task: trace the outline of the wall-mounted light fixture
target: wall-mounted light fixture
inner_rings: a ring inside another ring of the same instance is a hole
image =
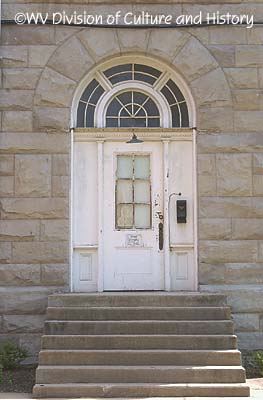
[[[126,142],[127,143],[134,144],[143,143],[143,140],[137,138],[137,136],[134,132],[133,135],[131,139]]]

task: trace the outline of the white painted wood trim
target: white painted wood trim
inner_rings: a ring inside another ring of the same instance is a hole
[[[170,257],[169,234],[169,179],[169,141],[165,140],[163,143],[163,171],[164,193],[164,197],[163,195],[164,201],[164,254],[165,276],[165,290],[170,292],[171,288],[170,263]]]
[[[83,248],[83,250],[88,249],[97,249],[98,247],[98,245],[74,245],[74,250],[80,250],[78,249],[82,250]]]
[[[197,138],[197,131],[195,127],[193,130],[193,187],[194,217],[194,221],[193,225],[194,233],[193,231],[194,237],[194,267],[195,271],[194,276],[195,280],[194,284],[194,288],[197,292],[198,288],[198,204],[197,183],[197,142],[196,144]]]
[[[98,292],[102,292],[104,288],[103,282],[104,268],[104,176],[103,178],[104,172],[104,166],[103,168],[104,160],[104,141],[98,141],[98,199]]]
[[[74,168],[74,129],[70,129],[70,173],[69,194],[69,205],[70,203],[69,212],[69,234],[70,236],[69,241],[70,245],[69,252],[69,257],[70,269],[69,274],[70,274],[69,278],[70,292],[73,292],[74,289],[73,284],[74,277],[73,276],[74,270],[73,272],[73,267],[74,263],[73,260],[73,225],[74,221],[73,220],[73,210],[74,206],[73,201],[74,182],[73,178]]]
[[[170,244],[170,249],[194,249],[195,245],[193,244],[172,244],[171,246]]]
[[[100,140],[109,141],[119,141],[124,142],[131,138],[132,134],[136,133],[138,137],[143,139],[145,141],[160,141],[164,140],[175,141],[177,140],[182,141],[193,141],[193,136],[192,129],[186,128],[171,129],[171,128],[166,129],[158,128],[154,129],[148,128],[137,129],[135,128],[129,129],[117,128],[113,129],[109,128],[104,129],[102,128],[98,129],[94,128],[78,128],[74,130],[74,141],[96,141]]]

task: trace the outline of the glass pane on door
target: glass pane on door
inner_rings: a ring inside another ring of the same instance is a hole
[[[151,197],[150,164],[150,155],[125,154],[121,155],[117,155],[116,186],[115,206],[116,218],[116,229],[151,229]]]

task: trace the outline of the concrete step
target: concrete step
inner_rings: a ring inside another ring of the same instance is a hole
[[[36,373],[36,383],[40,384],[81,383],[133,383],[245,383],[245,373],[243,368],[239,366],[152,366],[154,365],[146,366],[110,366],[106,365],[100,366],[95,365],[87,366],[55,366],[38,366]]]
[[[45,334],[68,334],[76,334],[80,335],[87,334],[99,335],[116,334],[182,334],[186,335],[193,334],[233,334],[233,322],[229,320],[213,321],[142,321],[63,321],[53,320],[45,322]]]
[[[210,365],[217,366],[221,365],[230,366],[237,366],[241,364],[241,359],[240,352],[236,350],[218,351],[200,350],[45,350],[40,352],[39,359],[39,365],[126,365],[190,365],[194,366]]]
[[[154,335],[100,335],[96,336],[92,335],[46,335],[42,337],[42,349],[74,349],[78,350],[93,349],[165,349],[211,350],[219,350],[236,349],[237,339],[235,335],[160,335],[156,334]]]
[[[231,311],[229,307],[86,307],[49,307],[47,310],[47,319],[50,320],[226,320],[231,318]]]
[[[129,307],[144,307],[148,306],[153,307],[193,307],[191,306],[201,307],[226,306],[226,296],[221,294],[193,292],[185,293],[149,292],[144,293],[136,292],[129,293],[127,292],[105,292],[103,293],[93,293],[89,294],[85,293],[60,294],[50,295],[48,303],[49,307]]]
[[[244,397],[250,397],[250,392],[249,387],[245,384],[162,384],[131,383],[127,384],[116,383],[114,384],[104,383],[98,384],[53,384],[35,385],[33,391],[33,396],[37,398],[47,398],[51,397],[58,398],[78,397],[101,398],[126,398],[159,397]]]

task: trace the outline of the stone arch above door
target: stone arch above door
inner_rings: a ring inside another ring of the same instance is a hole
[[[54,51],[43,71],[36,89],[34,101],[34,129],[42,131],[68,131],[70,124],[72,100],[80,82],[91,70],[99,64],[113,57],[119,57],[125,54],[140,54],[158,59],[166,63],[182,76],[193,96],[198,115],[197,124],[199,129],[208,129],[215,130],[215,124],[209,125],[209,120],[214,121],[216,115],[224,113],[232,107],[231,92],[223,71],[216,60],[203,44],[185,30],[159,29],[147,30],[123,29],[83,29],[73,35]]]

